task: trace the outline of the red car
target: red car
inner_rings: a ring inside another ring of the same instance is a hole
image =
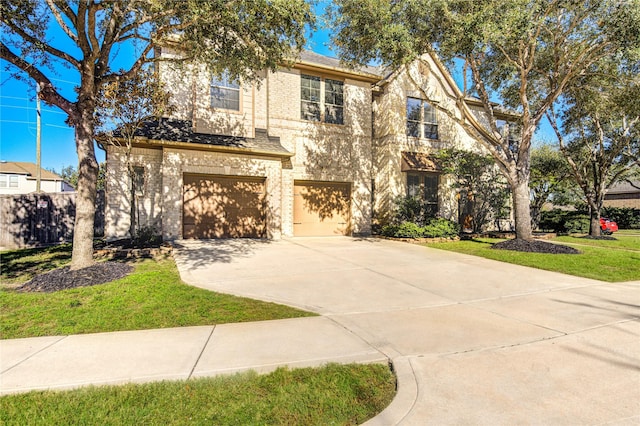
[[[607,218],[600,218],[600,222],[601,230],[602,234],[609,235],[613,233],[614,232],[618,231],[618,226],[616,222],[612,221]]]

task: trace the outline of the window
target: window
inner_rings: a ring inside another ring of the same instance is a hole
[[[320,96],[321,93],[320,88],[320,77],[301,75],[301,118],[310,121],[321,121]]]
[[[517,123],[511,122],[504,120],[497,120],[496,125],[502,136],[507,138],[510,150],[515,153],[518,149],[519,144],[521,135],[520,132],[520,128]]]
[[[421,198],[424,204],[425,212],[427,217],[435,217],[438,212],[438,191],[439,175],[436,173],[407,173],[407,197],[417,197]]]
[[[301,75],[301,118],[305,120],[314,121],[321,121],[333,124],[344,124],[344,83],[340,81],[328,79],[322,79],[316,76]],[[320,96],[323,92],[324,85],[324,97]]]
[[[407,97],[407,135],[409,136],[433,139],[438,139],[438,128],[436,112],[435,108],[426,101],[421,99]]]
[[[214,77],[212,78],[211,87],[211,106],[214,108],[218,108],[239,111],[240,107],[239,98],[240,100],[240,86],[238,82],[231,80],[226,71],[220,78]]]
[[[19,186],[19,176],[17,175],[12,175],[0,174],[0,188],[18,188]]]
[[[134,190],[135,195],[140,196],[144,195],[145,177],[145,171],[144,167],[138,166],[133,166],[133,181],[132,183]]]

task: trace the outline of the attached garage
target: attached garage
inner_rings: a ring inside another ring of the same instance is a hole
[[[294,236],[324,236],[351,235],[350,216],[351,187],[349,183],[321,182],[309,182],[295,181],[294,186]]]
[[[210,238],[265,238],[267,234],[266,219],[265,178],[184,174],[183,179],[183,238],[205,239]]]

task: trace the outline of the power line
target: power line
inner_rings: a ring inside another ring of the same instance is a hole
[[[19,106],[9,105],[0,105],[0,108],[10,108],[21,109],[32,110],[36,110],[36,108],[34,107]],[[66,113],[61,111],[57,111],[50,109],[42,109],[43,112],[47,112],[66,115]]]

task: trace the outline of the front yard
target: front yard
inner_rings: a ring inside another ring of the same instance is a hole
[[[616,240],[597,240],[582,238],[575,236],[558,237],[550,241],[573,247],[582,252],[581,254],[558,254],[528,253],[505,250],[492,250],[492,245],[503,240],[484,238],[470,240],[434,243],[427,244],[429,247],[458,252],[514,264],[610,282],[619,282],[640,280],[640,236],[632,234],[615,234]]]

